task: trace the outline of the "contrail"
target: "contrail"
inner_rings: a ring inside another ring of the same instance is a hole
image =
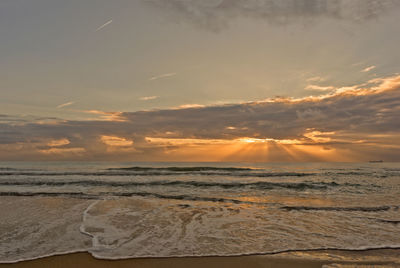
[[[75,103],[73,102],[66,102],[68,103],[61,104],[57,106],[57,108],[61,108],[72,105],[73,104]]]
[[[113,22],[112,18],[111,20],[108,21],[96,29],[95,32],[96,32],[102,29]]]
[[[157,99],[159,97],[157,96],[145,96],[147,97],[143,97],[139,98],[139,99],[144,101]]]
[[[363,72],[368,72],[376,68],[377,67],[373,65],[371,66],[370,66],[360,71]]]
[[[156,76],[151,77],[149,80],[155,80],[163,78],[165,78],[177,75],[177,73],[165,73],[167,74],[163,74]]]

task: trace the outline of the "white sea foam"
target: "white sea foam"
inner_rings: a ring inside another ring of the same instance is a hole
[[[82,212],[88,205],[88,201],[80,200],[57,198],[34,198],[2,197],[0,200],[1,211],[0,209],[0,227],[1,231],[0,242],[0,262],[5,263],[13,262],[58,254],[74,252],[87,251],[91,243],[91,238],[84,236],[79,232],[79,226],[82,222]]]
[[[283,210],[261,207],[245,207],[233,204],[222,206],[210,206],[207,202],[192,204],[188,206],[187,202],[170,201],[162,203],[158,201],[142,198],[126,198],[98,202],[88,213],[84,225],[87,233],[90,228],[97,245],[89,251],[97,258],[114,259],[133,257],[211,256],[227,256],[249,254],[274,253],[290,250],[319,249],[349,249],[356,250],[374,248],[400,247],[400,235],[396,235],[397,225],[387,226],[382,230],[383,225],[375,224],[366,224],[366,219],[362,217],[356,220],[356,215],[360,216],[360,212],[352,212],[348,215],[342,212],[331,212],[314,215],[308,212],[297,212],[289,217]],[[387,218],[392,213],[386,213]]]

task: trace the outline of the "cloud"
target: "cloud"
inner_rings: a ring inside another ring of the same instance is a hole
[[[154,161],[313,161],[366,161],[374,158],[389,161],[400,161],[400,95],[400,74],[387,77],[381,77],[355,85],[339,88],[332,92],[317,97],[268,99],[260,101],[210,106],[195,106],[172,109],[131,112],[106,112],[94,110],[88,112],[101,117],[95,120],[75,121],[61,120],[54,122],[40,122],[27,120],[18,122],[0,121],[0,160],[26,159],[58,159]],[[0,118],[8,118],[5,114]]]
[[[157,99],[159,96],[147,96],[139,98],[139,100],[141,100],[145,101]]]
[[[208,29],[217,31],[229,25],[230,21],[236,18],[241,17],[261,19],[273,25],[284,25],[301,21],[313,20],[319,18],[328,18],[338,20],[357,21],[363,21],[377,18],[392,9],[400,7],[399,1],[393,0],[383,0],[379,1],[373,0],[209,0],[205,1],[189,0],[148,0],[144,1],[151,6],[160,10],[179,22],[184,21]]]
[[[101,141],[107,145],[112,146],[131,146],[133,143],[133,141],[128,139],[115,136],[112,136],[102,135],[100,138]]]
[[[197,104],[184,104],[182,105],[181,105],[177,107],[171,108],[174,109],[185,109],[196,108],[200,108],[205,107],[205,105]]]
[[[66,145],[70,144],[70,141],[67,139],[62,139],[58,140],[54,140],[50,141],[47,145],[51,147],[57,147]]]
[[[14,125],[23,124],[31,122],[42,123],[53,123],[58,122],[63,120],[55,117],[43,117],[28,115],[8,115],[0,114],[0,123],[6,123]]]
[[[310,84],[311,85],[307,85],[305,89],[308,90],[325,91],[331,91],[336,89],[335,87],[331,86],[322,86]]]
[[[77,154],[81,154],[85,152],[85,149],[83,148],[48,148],[50,149],[46,149],[38,150],[42,153],[47,155],[55,155],[53,154],[60,155],[64,155],[66,154],[74,156]],[[53,157],[55,156],[51,156]]]
[[[361,72],[368,72],[376,68],[377,67],[373,65],[371,66],[364,68],[366,69],[361,70]]]
[[[111,20],[108,21],[102,25],[98,27],[95,31],[96,32],[102,29],[107,26],[113,22],[112,18]]]
[[[91,114],[98,115],[99,116],[99,120],[110,121],[125,121],[125,120],[122,114],[124,113],[120,112],[108,112],[97,110],[85,110],[87,111],[83,111],[83,112]]]
[[[163,74],[151,77],[151,78],[148,79],[151,81],[161,79],[171,77],[177,75],[177,73],[167,73]]]
[[[66,102],[68,103],[64,103],[57,106],[56,108],[61,108],[69,106],[74,104],[76,102]]]
[[[376,78],[368,81],[368,83],[376,84],[378,85],[374,87],[371,89],[378,91],[383,91],[390,90],[394,88],[396,88],[400,86],[400,76],[398,73],[397,75],[389,77],[383,78]]]

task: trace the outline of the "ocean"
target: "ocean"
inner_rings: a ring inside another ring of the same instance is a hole
[[[8,263],[65,253],[88,251],[95,257],[105,259],[118,259],[136,257],[205,256],[226,256],[283,252],[295,250],[330,249],[372,249],[400,247],[400,163],[179,163],[55,162],[0,162],[0,263]]]

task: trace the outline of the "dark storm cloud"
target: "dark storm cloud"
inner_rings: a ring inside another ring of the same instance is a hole
[[[293,0],[206,0],[202,1],[192,0],[146,0],[144,1],[152,6],[160,9],[170,15],[170,17],[179,21],[187,21],[199,26],[213,30],[218,30],[228,25],[230,20],[237,17],[246,17],[265,20],[269,23],[279,25],[285,24],[318,18],[329,18],[353,21],[363,21],[377,18],[389,10],[400,7],[400,2],[395,0]]]

